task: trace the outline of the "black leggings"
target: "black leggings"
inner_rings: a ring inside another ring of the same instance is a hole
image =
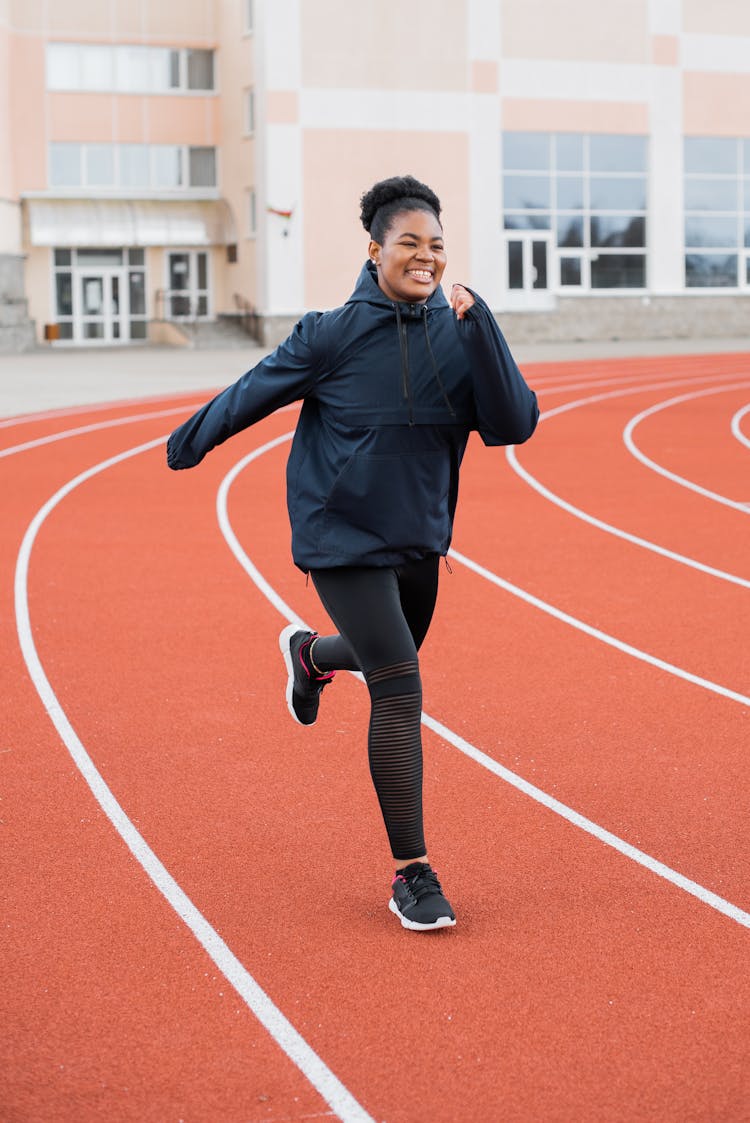
[[[362,671],[371,697],[368,749],[369,766],[395,860],[405,862],[426,854],[422,810],[421,680],[417,653],[428,631],[437,595],[439,557],[435,555],[395,567],[341,567],[311,571],[311,575],[321,601],[340,634],[317,639],[311,656],[320,671],[345,669]]]

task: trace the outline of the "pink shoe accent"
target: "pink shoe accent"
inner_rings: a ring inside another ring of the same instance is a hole
[[[335,676],[336,672],[335,670],[321,674],[313,673],[312,669],[308,666],[303,656],[303,652],[308,651],[315,639],[319,638],[318,633],[313,633],[308,641],[301,645],[298,654],[299,660],[309,679],[314,682],[328,682]]]

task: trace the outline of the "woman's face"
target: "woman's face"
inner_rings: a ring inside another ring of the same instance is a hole
[[[395,302],[423,302],[433,293],[440,283],[447,262],[441,226],[435,215],[422,209],[397,214],[385,235],[382,245],[374,241],[369,242],[369,255],[377,267],[379,287],[389,299]]]

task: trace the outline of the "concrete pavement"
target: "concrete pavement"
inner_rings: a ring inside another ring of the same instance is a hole
[[[94,348],[79,349],[42,348],[30,353],[0,356],[0,416],[6,417],[60,408],[174,394],[195,391],[198,399],[234,381],[269,351],[249,342],[246,351],[234,349],[198,350],[167,347]],[[511,346],[519,364],[541,361],[559,361],[647,355],[747,352],[750,361],[750,342],[749,338],[739,339],[613,341],[590,343],[551,343]]]

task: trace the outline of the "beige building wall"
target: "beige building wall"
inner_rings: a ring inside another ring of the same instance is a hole
[[[359,222],[359,197],[377,178],[412,173],[431,184],[442,199],[449,261],[446,281],[461,279],[477,287],[496,309],[554,310],[563,296],[558,277],[558,249],[550,232],[549,284],[543,292],[510,293],[501,139],[504,132],[648,138],[647,284],[640,294],[649,299],[685,296],[684,137],[750,138],[750,6],[746,0],[420,0],[401,6],[346,0],[255,0],[253,31],[246,26],[247,0],[0,0],[0,254],[26,253],[26,289],[39,326],[54,319],[50,247],[33,247],[21,237],[20,202],[76,193],[49,186],[49,143],[184,145],[217,149],[218,185],[194,195],[228,203],[232,216],[222,240],[209,247],[213,311],[219,313],[250,304],[281,330],[307,308],[328,308],[347,298],[365,255],[367,238]],[[215,52],[215,88],[212,92],[144,93],[62,91],[46,89],[45,53],[48,42],[207,48]],[[146,252],[149,312],[166,280],[166,247],[152,246]],[[585,289],[577,296],[594,308],[623,294]],[[750,293],[750,274],[739,285],[739,297]],[[252,128],[246,114],[251,92],[255,110]],[[743,268],[750,246],[736,249]]]

